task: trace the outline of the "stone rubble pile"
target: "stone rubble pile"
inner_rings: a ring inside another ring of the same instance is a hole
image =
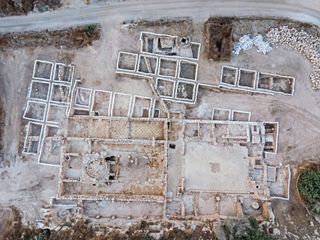
[[[266,54],[273,50],[272,49],[269,42],[264,41],[262,35],[258,35],[252,38],[248,35],[245,35],[240,38],[238,43],[235,47],[233,51],[233,54],[238,55],[241,51],[241,50],[245,51],[250,49],[254,47],[257,47],[257,52],[265,54]]]
[[[267,37],[270,42],[275,45],[281,45],[289,47],[294,49],[298,51],[308,59],[312,63],[313,67],[313,72],[310,77],[312,84],[312,89],[316,90],[320,89],[320,54],[318,49],[320,49],[320,39],[317,37],[309,34],[303,30],[298,30],[294,28],[290,28],[287,26],[282,26],[278,28],[271,28],[267,34]]]

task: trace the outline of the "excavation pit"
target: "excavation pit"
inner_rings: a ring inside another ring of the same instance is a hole
[[[132,117],[145,118],[149,118],[151,113],[151,105],[152,99],[150,98],[148,98],[136,96],[135,95],[133,108],[132,113]]]
[[[138,55],[136,54],[124,52],[119,52],[118,58],[117,69],[123,71],[135,72],[136,71],[136,67],[137,63]]]
[[[28,101],[26,109],[23,117],[26,119],[38,121],[44,121],[45,119],[46,107],[47,107],[46,103],[37,102],[33,101]]]
[[[231,67],[223,66],[222,69],[221,77],[220,81],[221,83],[235,86],[236,85],[237,75],[238,69],[233,67]]]
[[[50,137],[46,137],[44,140],[42,148],[42,151],[38,161],[41,164],[60,167],[60,159],[63,146],[63,142],[61,139],[57,139]]]
[[[156,87],[160,95],[160,96],[172,98],[174,97],[174,95],[175,81],[167,79],[165,79],[157,78],[156,83]]]
[[[48,83],[46,82],[33,80],[31,83],[31,89],[29,97],[30,99],[41,100],[47,101],[48,100],[49,92],[50,83]]]
[[[48,137],[54,137],[59,135],[59,127],[51,125],[46,125],[45,130],[45,136]]]
[[[141,44],[141,52],[145,53],[149,53],[157,55],[168,56],[174,56],[180,58],[180,57],[197,60],[199,59],[200,51],[201,44],[199,43],[191,42],[189,37],[183,37],[179,39],[177,36],[147,32],[141,32],[140,38]]]
[[[34,79],[37,79],[50,81],[51,79],[53,69],[54,65],[54,63],[52,62],[36,60],[34,65],[33,76]]]
[[[232,113],[232,120],[235,121],[250,121],[251,115],[251,113],[250,112],[238,111],[233,110]]]
[[[76,91],[75,104],[75,106],[80,107],[89,108],[90,104],[91,97],[92,91],[92,89],[86,88],[82,88],[78,87]]]
[[[67,108],[68,107],[54,104],[49,104],[47,119],[47,121],[52,123],[54,124],[58,124],[63,121],[62,120],[66,118],[67,114]]]
[[[144,52],[159,54],[164,55],[177,55],[176,51],[177,37],[163,34],[150,33],[146,32],[141,32],[140,38],[141,42],[141,51]]]
[[[228,61],[231,59],[232,47],[232,38],[233,24],[231,18],[209,18],[204,25],[204,37],[206,41],[206,54],[208,59],[212,59],[215,61]]]
[[[112,92],[102,91],[95,90],[94,93],[93,104],[92,111],[100,116],[109,116],[110,114],[111,103],[112,97]]]
[[[292,77],[276,75],[260,73],[259,76],[258,84],[258,88],[262,90],[274,92],[281,93],[288,95],[293,95],[294,91],[294,89],[295,79]]]
[[[193,101],[195,98],[196,84],[192,83],[185,82],[179,81],[178,81],[176,89],[176,97],[177,99],[181,99],[191,101]]]
[[[231,119],[231,110],[229,109],[214,108],[212,114],[212,120],[218,120],[227,121]]]
[[[174,79],[177,75],[177,69],[178,65],[177,60],[167,59],[160,58],[159,71],[158,75],[161,76],[173,77]]]
[[[187,61],[184,61],[182,60],[180,61],[179,78],[189,80],[196,80],[197,77],[198,65],[199,64],[191,62]]]
[[[138,71],[139,73],[150,74],[156,74],[158,62],[158,58],[156,57],[149,56],[145,55],[139,55]]]
[[[66,85],[58,84],[53,83],[55,84],[52,84],[51,94],[51,98],[49,99],[53,102],[58,103],[68,103],[69,101],[70,90],[70,86]]]
[[[22,152],[28,154],[36,154],[38,153],[40,149],[41,139],[43,129],[43,125],[38,123],[30,122],[29,122],[27,126],[26,133],[23,150]]]
[[[248,70],[244,69],[240,69],[239,71],[239,75],[238,86],[241,87],[251,88],[254,89],[255,87],[256,78],[257,72],[255,71]]]
[[[112,112],[112,116],[121,116],[125,117],[129,116],[130,112],[131,103],[132,97],[130,94],[114,93],[113,96],[113,103]]]
[[[70,65],[68,65],[61,63],[56,63],[55,65],[54,72],[54,76],[53,80],[55,81],[59,81],[64,82],[71,83],[72,81],[73,76],[74,72],[74,66]]]

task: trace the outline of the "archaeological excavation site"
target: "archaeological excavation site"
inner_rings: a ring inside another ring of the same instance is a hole
[[[297,167],[305,161],[319,161],[320,119],[320,28],[316,25],[304,23],[292,19],[249,17],[213,17],[209,14],[205,17],[169,17],[156,19],[128,17],[115,17],[110,20],[84,25],[45,30],[0,32],[1,133],[0,150],[1,195],[0,200],[1,216],[10,216],[17,210],[23,224],[29,224],[38,229],[60,232],[81,220],[90,225],[90,229],[101,234],[116,229],[125,229],[135,225],[143,235],[125,238],[100,238],[105,239],[247,239],[235,234],[239,221],[256,221],[258,234],[265,232],[266,237],[253,239],[320,239],[319,223],[303,204],[297,189]],[[178,238],[171,231],[183,231],[188,232]],[[92,237],[59,239],[96,239]],[[21,239],[7,237],[1,239]]]

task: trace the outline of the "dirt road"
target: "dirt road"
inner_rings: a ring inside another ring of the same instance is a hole
[[[290,18],[296,20],[320,25],[320,4],[315,2],[314,0],[306,1],[302,4],[298,3],[294,0],[288,0],[280,2],[273,0],[254,1],[246,0],[237,1],[233,0],[226,1],[210,0],[183,1],[179,0],[172,0],[150,1],[146,2],[141,0],[137,1],[128,1],[109,4],[102,4],[79,8],[72,8],[38,14],[29,14],[28,16],[10,17],[0,18],[0,32],[26,31],[59,28],[81,24],[110,21],[114,18],[123,19],[155,18],[187,16],[192,16],[196,19],[201,20],[213,15],[224,16],[261,16],[284,17]]]

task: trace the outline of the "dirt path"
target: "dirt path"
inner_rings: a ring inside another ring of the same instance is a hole
[[[281,3],[277,1],[247,1],[249,0],[223,2],[216,0],[188,1],[174,0],[164,0],[162,1],[148,1],[147,5],[145,1],[130,1],[120,2],[108,5],[96,5],[83,8],[73,8],[39,14],[32,14],[22,17],[7,17],[0,19],[0,32],[28,31],[33,30],[41,30],[49,28],[60,28],[82,24],[94,23],[108,20],[109,21],[115,18],[132,19],[137,18],[155,18],[187,16],[192,16],[196,19],[202,20],[214,15],[235,16],[262,16],[285,17],[300,21],[311,23],[316,25],[320,25],[320,19],[319,15],[320,7],[316,8],[310,2],[310,9],[300,5],[292,0]]]

